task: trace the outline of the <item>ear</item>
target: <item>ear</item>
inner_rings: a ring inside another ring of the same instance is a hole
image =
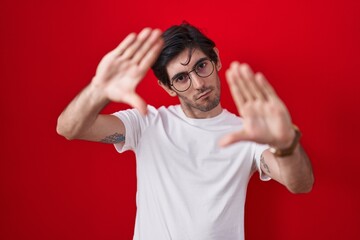
[[[217,61],[216,68],[218,72],[220,70],[222,66],[219,54],[219,50],[215,47],[213,49],[215,52],[218,58],[218,63]]]
[[[165,85],[159,80],[158,79],[158,84],[172,97],[178,96],[177,95],[177,93],[173,90],[169,88],[169,87]]]

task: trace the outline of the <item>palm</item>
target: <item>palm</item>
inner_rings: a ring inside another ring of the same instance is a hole
[[[123,63],[116,66],[111,67],[115,69],[110,69],[110,71],[106,71],[105,79],[107,79],[105,90],[109,100],[117,102],[125,102],[127,95],[135,94],[135,90],[137,86],[146,74],[147,69],[140,69],[139,65],[128,63]]]
[[[144,77],[151,66],[157,58],[160,52],[162,45],[161,32],[158,30],[153,30],[146,28],[137,35],[133,34],[128,35],[120,44],[117,48],[105,55],[99,64],[93,82],[94,85],[100,86],[107,98],[112,101],[126,103],[134,107],[138,108],[141,112],[145,112],[146,104],[135,92],[137,86]]]
[[[268,144],[276,146],[284,146],[291,140],[293,135],[291,118],[286,107],[266,80],[262,74],[253,74],[249,66],[245,64],[233,63],[227,73],[227,78],[234,101],[240,114],[243,118],[243,130],[227,135],[222,141],[222,145],[228,145],[237,141],[246,140],[253,141],[264,144]]]

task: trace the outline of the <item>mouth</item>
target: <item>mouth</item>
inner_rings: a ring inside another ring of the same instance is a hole
[[[196,97],[196,100],[199,100],[208,96],[212,91],[212,89],[208,89]]]

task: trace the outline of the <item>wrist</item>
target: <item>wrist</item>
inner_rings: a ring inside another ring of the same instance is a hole
[[[284,149],[290,147],[296,135],[294,126],[292,125],[286,133],[282,135],[281,139],[278,139],[276,142],[270,143],[270,146],[275,147],[273,148]]]
[[[94,103],[98,103],[101,105],[105,105],[109,103],[110,101],[107,97],[105,91],[103,87],[96,83],[94,83],[93,81],[88,85],[87,89],[87,93],[89,97],[92,101]]]
[[[270,152],[272,152],[275,156],[279,157],[283,157],[287,156],[292,155],[295,149],[299,143],[301,137],[301,133],[297,126],[293,125],[293,129],[291,132],[292,137],[290,138],[291,140],[284,141],[283,143],[274,145],[270,145]]]
[[[106,94],[105,86],[97,81],[96,80],[96,75],[92,80],[88,86],[89,93],[95,98],[99,100],[106,101],[106,100],[109,101]]]

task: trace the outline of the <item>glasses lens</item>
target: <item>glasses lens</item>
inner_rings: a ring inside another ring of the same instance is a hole
[[[212,63],[209,59],[207,59],[203,61],[199,63],[198,63],[195,69],[196,74],[201,77],[207,77],[211,75],[214,69],[214,67]]]
[[[190,87],[191,83],[191,81],[188,73],[184,73],[174,79],[172,83],[173,87],[178,91],[185,91]]]

